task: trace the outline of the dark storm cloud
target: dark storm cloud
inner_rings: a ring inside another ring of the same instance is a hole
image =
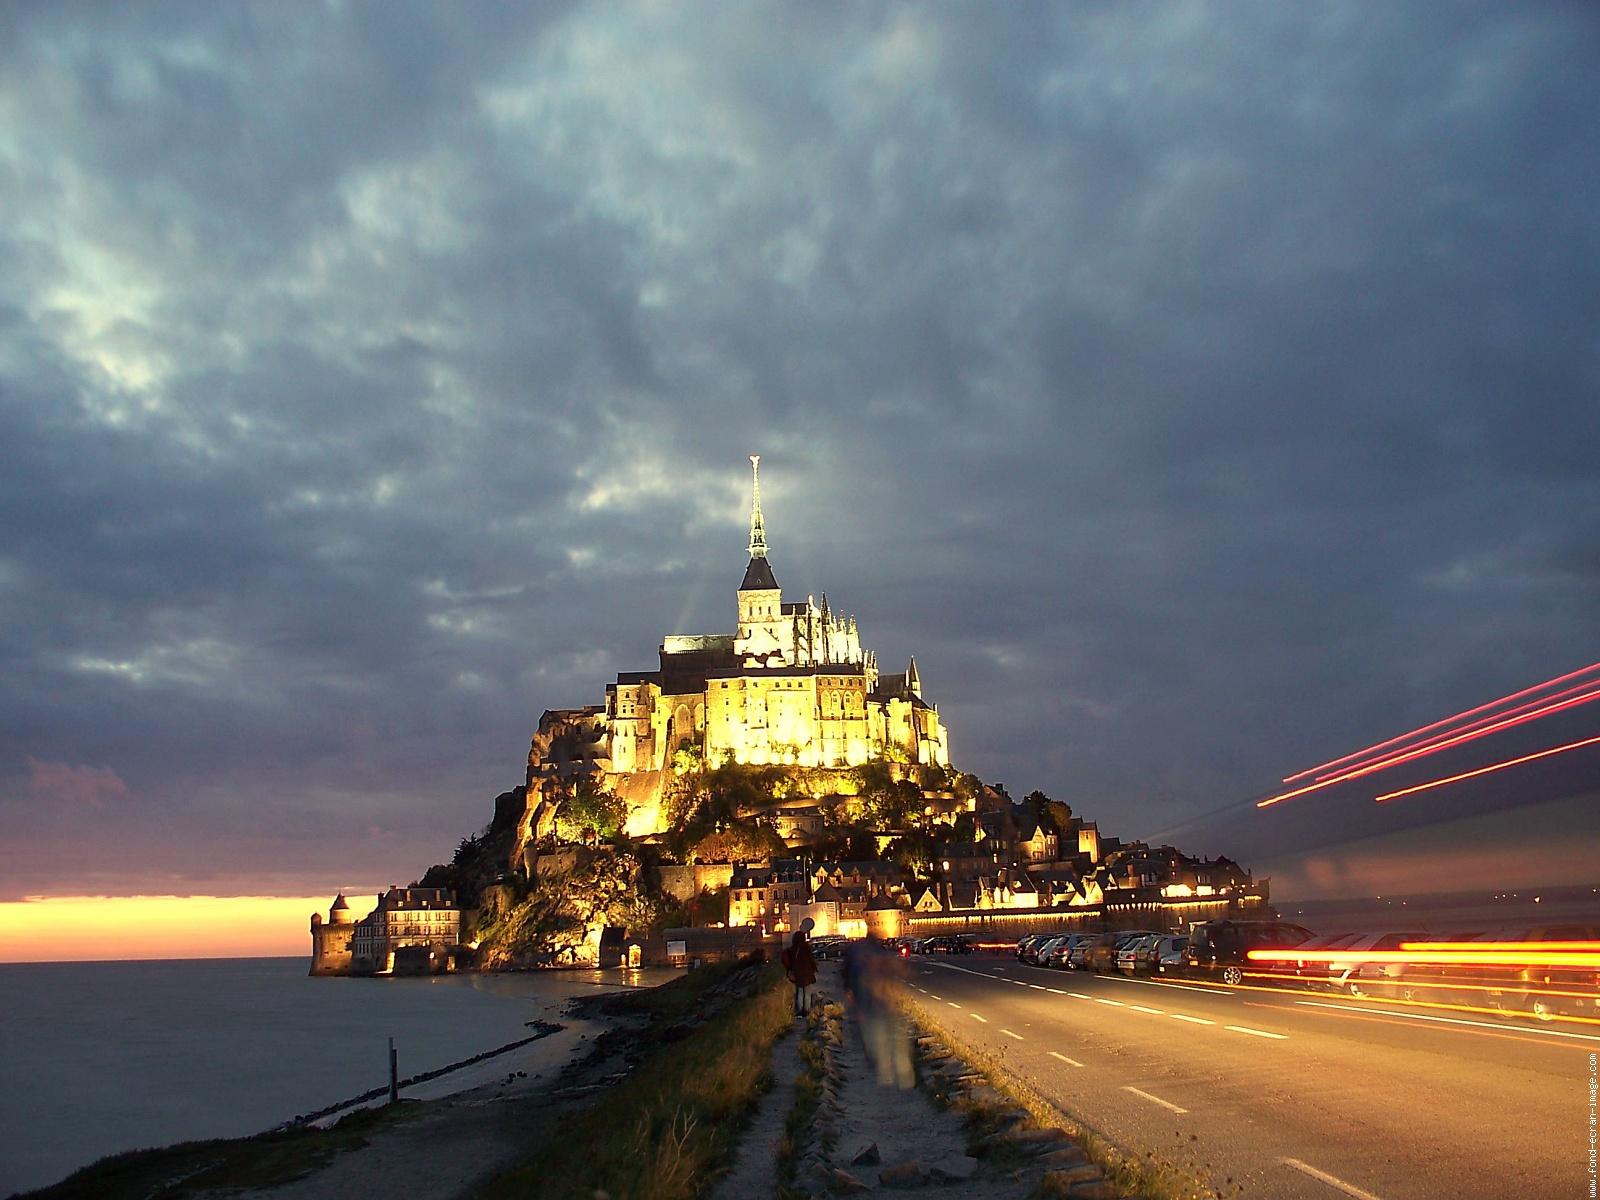
[[[1127,836],[1155,831],[1263,791],[1279,774],[1600,656],[1597,283],[1596,18],[1579,7],[1274,6],[745,9],[554,7],[461,13],[441,6],[211,9],[10,8],[0,20],[0,503],[0,793],[13,891],[304,889],[414,874],[486,818],[492,794],[514,782],[540,710],[596,700],[609,673],[650,665],[661,633],[727,627],[741,565],[744,454],[763,452],[774,567],[789,591],[829,591],[891,670],[915,652],[963,765],[1022,790],[1040,785]]]

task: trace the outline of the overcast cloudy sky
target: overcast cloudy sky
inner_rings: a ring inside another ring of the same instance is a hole
[[[772,564],[790,594],[827,591],[891,670],[914,652],[963,766],[1020,791],[1041,786],[1125,836],[1157,833],[1266,791],[1279,775],[1600,657],[1600,155],[1600,14],[1591,4],[1262,4],[1189,5],[5,5],[0,23],[0,893],[320,893],[348,880],[406,881],[488,819],[493,795],[521,780],[529,735],[543,708],[598,702],[609,674],[651,666],[661,634],[730,629],[744,556],[748,453],[760,451]],[[1600,753],[1485,795],[1490,808],[1595,786]],[[1240,834],[1236,852],[1269,858],[1276,843]]]

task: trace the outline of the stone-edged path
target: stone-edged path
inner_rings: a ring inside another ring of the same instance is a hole
[[[885,1013],[880,1019],[891,1023],[892,1037],[864,1030],[860,1012],[846,1006],[838,1018],[824,1021],[808,1033],[823,1047],[826,1062],[820,1102],[808,1144],[802,1147],[793,1195],[816,1198],[865,1192],[910,1190],[929,1200],[1024,1200],[1041,1195],[1107,1200],[1117,1193],[1060,1130],[1032,1128],[1026,1115],[1017,1110],[984,1128],[975,1126],[963,1097],[981,1091],[1000,1097],[934,1037],[920,1037],[900,1013]],[[751,1200],[779,1195],[776,1178],[771,1178],[765,1191],[753,1190],[715,1200]],[[901,1061],[880,1071],[876,1060],[886,1042],[897,1046]],[[928,1087],[907,1086],[913,1057]],[[817,989],[836,995],[842,992],[835,975]],[[931,1100],[929,1089],[952,1101],[947,1106]],[[913,1056],[913,1040],[921,1044]]]
[[[794,1089],[801,1072],[799,1022],[797,1018],[796,1031],[785,1035],[774,1045],[771,1063],[772,1085],[759,1099],[750,1124],[740,1141],[732,1170],[712,1191],[712,1200],[770,1200],[777,1195],[777,1175],[780,1150],[785,1137],[785,1123],[794,1103]]]

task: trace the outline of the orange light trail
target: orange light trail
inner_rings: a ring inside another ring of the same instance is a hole
[[[1586,967],[1600,969],[1600,952],[1547,952],[1539,950],[1536,943],[1526,943],[1516,951],[1339,951],[1249,950],[1246,955],[1251,961],[1266,962],[1296,961],[1342,964],[1386,963],[1464,965]]]
[[[1540,950],[1570,952],[1600,952],[1600,941],[1474,942],[1423,941],[1411,942],[1402,942],[1400,949],[1404,951],[1418,950],[1423,951],[1516,951],[1536,947]]]
[[[1600,698],[1600,688],[1558,703],[1551,703],[1520,716],[1501,719],[1481,729],[1456,735],[1439,743],[1412,750],[1349,769],[1300,788],[1259,801],[1255,806],[1261,808],[1342,782],[1361,777],[1416,758],[1434,754],[1441,750],[1538,719]],[[1390,796],[1407,794],[1418,787],[1395,793]],[[1457,778],[1470,777],[1471,772]],[[1436,785],[1453,780],[1437,781]]]
[[[1504,1019],[1512,1019],[1521,1016],[1503,1009],[1474,1005],[1368,995],[1361,997],[1347,997],[1349,1002],[1372,1007],[1374,1011],[1423,1009],[1494,1016]],[[1221,992],[1225,994],[1251,992],[1280,997],[1301,996],[1325,996],[1329,993],[1305,987],[1295,988],[1246,983],[1226,985],[1206,980],[1189,979],[1185,986]],[[1600,1026],[1600,1018],[1575,1016],[1557,1013],[1541,1025],[1568,1024]],[[1458,981],[1449,989],[1455,992],[1477,992],[1504,991],[1504,987],[1493,989],[1467,981]],[[1264,972],[1245,972],[1247,979],[1283,979],[1281,975]],[[1516,991],[1543,994],[1536,989],[1525,989],[1518,985]],[[1552,992],[1548,994],[1573,994]]]
[[[1599,662],[1536,685],[1532,686],[1400,735],[1285,777],[1282,782],[1289,783],[1350,761],[1407,741],[1415,736],[1453,725],[1461,720],[1498,707],[1600,669]]]
[[[1600,743],[1600,735],[1505,761],[1377,796],[1375,801],[1382,802],[1493,772],[1539,759]]]

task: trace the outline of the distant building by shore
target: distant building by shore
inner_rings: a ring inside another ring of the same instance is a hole
[[[461,912],[450,889],[392,887],[376,897],[375,908],[366,916],[356,921],[343,893],[335,897],[325,921],[320,913],[313,913],[309,922],[312,941],[311,975],[386,974],[434,974],[456,970],[461,932]]]

